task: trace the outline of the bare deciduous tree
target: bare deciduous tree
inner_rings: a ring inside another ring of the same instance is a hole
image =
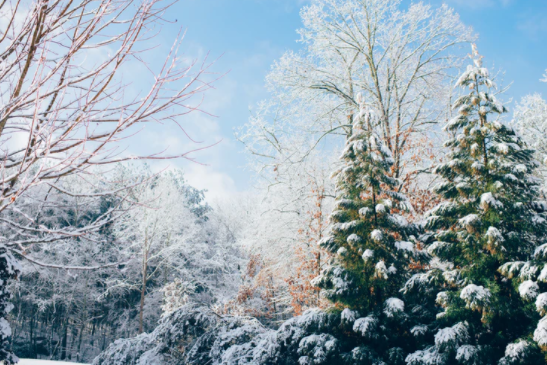
[[[414,138],[422,134],[446,112],[451,88],[450,71],[460,64],[462,56],[456,50],[457,46],[473,39],[472,30],[461,23],[458,15],[445,5],[435,9],[422,3],[413,3],[404,11],[399,0],[315,0],[301,12],[305,28],[299,30],[304,49],[301,53],[289,52],[276,62],[267,80],[272,94],[271,100],[260,104],[257,112],[238,137],[259,160],[259,168],[275,169],[277,179],[281,172],[280,165],[300,162],[326,137],[335,135],[350,136],[354,115],[358,112],[357,95],[362,94],[366,101],[379,115],[377,129],[392,152],[395,160],[393,175],[401,178],[410,169],[403,166],[403,155],[408,154]]]
[[[1,226],[0,244],[7,255],[14,254],[25,257],[31,245],[76,237],[83,237],[119,216],[120,203],[84,226],[48,226],[39,222],[40,211],[31,216],[18,208],[18,203],[30,189],[40,186],[68,195],[76,195],[70,189],[59,185],[59,179],[72,174],[85,181],[96,167],[131,159],[160,159],[180,157],[190,158],[187,152],[167,156],[163,150],[156,154],[133,156],[125,152],[122,144],[149,123],[179,123],[179,117],[199,109],[201,100],[194,97],[210,88],[214,79],[208,71],[211,64],[208,60],[187,62],[177,55],[183,36],[178,36],[158,68],[147,57],[152,56],[153,40],[164,21],[162,17],[173,2],[165,3],[158,0],[135,1],[131,0],[16,0],[0,2],[0,97],[2,104],[0,108],[0,222]],[[90,197],[120,195],[120,202],[125,201],[125,187],[114,189],[106,175],[86,192],[77,194]],[[150,82],[144,92],[135,92],[135,82],[141,87],[147,76],[141,70],[148,70]],[[3,328],[0,338],[4,339],[10,330]],[[124,82],[124,77],[131,79],[133,83]],[[6,355],[8,363],[14,359]],[[138,68],[139,78],[134,76]]]

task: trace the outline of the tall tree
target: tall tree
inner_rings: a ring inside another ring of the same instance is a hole
[[[500,267],[508,262],[526,260],[544,240],[547,227],[543,204],[538,204],[540,180],[532,175],[538,164],[533,157],[534,153],[513,130],[502,123],[498,118],[507,111],[495,95],[495,86],[477,50],[473,47],[473,62],[457,81],[457,86],[469,90],[454,102],[453,108],[458,110],[458,115],[447,123],[445,129],[453,136],[444,143],[451,151],[448,162],[437,165],[434,171],[444,179],[434,190],[445,200],[427,214],[427,228],[434,231],[434,241],[427,250],[441,260],[443,270],[434,269],[411,280],[411,285],[438,288],[426,292],[436,295],[436,302],[442,310],[434,323],[425,323],[425,330],[436,331],[426,348],[408,356],[406,360],[408,364],[494,364],[539,364],[543,361],[537,347],[525,341],[537,322],[537,316],[530,316],[515,287],[499,273]]]
[[[119,285],[136,286],[140,293],[139,316],[139,333],[144,332],[144,308],[150,282],[155,278],[161,281],[162,277],[166,280],[170,278],[170,270],[179,271],[179,276],[184,277],[183,272],[188,269],[192,261],[200,261],[198,256],[205,252],[205,241],[196,237],[199,231],[199,227],[196,223],[197,217],[185,204],[184,192],[178,187],[185,186],[176,179],[183,177],[170,174],[152,175],[149,169],[145,168],[137,171],[130,171],[130,174],[144,176],[148,175],[147,181],[131,189],[130,195],[133,201],[140,204],[116,222],[114,231],[118,241],[122,243],[128,251],[127,255],[135,257],[139,264],[131,271],[134,276],[128,275],[127,280]]]
[[[275,64],[267,80],[272,95],[269,100],[259,105],[257,113],[241,131],[239,137],[256,160],[260,172],[272,181],[287,183],[290,176],[284,176],[285,165],[299,163],[327,137],[350,137],[355,116],[360,112],[356,97],[360,92],[378,113],[378,124],[374,126],[379,137],[391,152],[394,160],[391,173],[395,177],[401,177],[417,168],[403,165],[403,156],[422,147],[413,140],[427,132],[429,126],[445,114],[451,88],[450,71],[462,61],[457,55],[458,46],[474,39],[471,29],[462,24],[457,14],[445,5],[435,9],[421,2],[413,3],[403,10],[401,0],[313,0],[311,5],[304,7],[301,14],[304,27],[298,31],[304,49],[300,53],[288,52]]]
[[[332,231],[318,243],[336,256],[331,265],[323,270],[322,274],[314,280],[315,284],[324,290],[325,295],[338,306],[367,316],[356,321],[353,329],[362,334],[370,345],[377,339],[383,339],[373,348],[387,351],[395,345],[384,338],[397,339],[399,347],[406,347],[398,336],[404,337],[404,303],[400,298],[400,288],[409,277],[411,263],[420,261],[424,253],[416,246],[415,229],[401,214],[411,209],[405,196],[396,191],[398,180],[388,175],[394,163],[390,150],[373,131],[374,115],[360,99],[361,110],[352,127],[352,133],[341,156],[343,164],[335,174],[337,188],[335,206],[330,218]],[[382,322],[382,326],[378,326],[378,321]],[[380,336],[380,327],[384,330]]]

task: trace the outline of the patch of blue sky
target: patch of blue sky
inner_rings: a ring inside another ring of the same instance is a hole
[[[299,11],[309,0],[181,0],[169,10],[165,17],[172,22],[164,26],[160,36],[156,39],[160,44],[156,54],[166,51],[181,27],[188,30],[181,50],[188,59],[201,58],[210,51],[210,59],[219,58],[212,70],[226,74],[216,84],[216,88],[207,93],[202,108],[212,114],[194,113],[180,120],[182,124],[193,139],[204,142],[198,146],[220,142],[215,146],[194,155],[201,164],[182,160],[156,162],[156,168],[163,168],[169,165],[183,168],[189,181],[198,188],[208,188],[210,199],[251,188],[251,171],[245,168],[246,160],[242,146],[235,140],[233,130],[247,122],[254,105],[261,100],[268,98],[264,80],[274,61],[287,51],[301,49],[296,31],[301,25]],[[547,84],[539,81],[547,67],[547,0],[446,0],[461,16],[464,23],[472,26],[479,35],[478,47],[491,71],[500,70],[505,71],[504,84],[513,83],[505,98],[514,100],[509,108],[525,94],[538,92],[547,97]],[[140,135],[131,149],[145,149],[156,150],[169,147],[168,153],[177,153],[197,146],[172,126],[152,127]],[[427,0],[433,5],[439,5],[442,0]],[[410,1],[403,0],[403,7]]]

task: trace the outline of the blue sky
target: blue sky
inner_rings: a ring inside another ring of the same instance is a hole
[[[191,57],[201,57],[208,52],[214,57],[220,57],[213,69],[220,73],[228,72],[216,85],[216,89],[207,94],[204,108],[217,117],[194,114],[182,122],[194,138],[209,143],[221,141],[218,145],[196,155],[202,165],[182,160],[169,163],[184,169],[188,179],[195,187],[208,189],[212,198],[251,188],[251,173],[245,168],[246,160],[241,147],[233,136],[233,130],[246,122],[250,114],[250,108],[268,95],[264,87],[264,79],[272,63],[286,51],[299,49],[296,30],[301,27],[299,9],[307,4],[308,0],[181,0],[167,13],[167,18],[177,22],[164,28],[160,39],[163,45],[170,44],[180,26],[188,30],[183,46],[185,55]],[[538,82],[547,67],[547,0],[446,0],[461,16],[464,23],[472,26],[479,36],[478,46],[488,66],[505,71],[505,83],[514,82],[506,96],[516,101],[528,93],[538,92],[547,97],[547,83]],[[146,139],[151,148],[159,148],[166,145],[174,152],[192,146],[185,138],[171,128],[147,130]],[[439,0],[425,0],[435,5],[444,2]],[[167,162],[157,165],[162,167]]]

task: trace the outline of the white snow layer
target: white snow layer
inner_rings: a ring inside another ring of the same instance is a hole
[[[421,350],[407,356],[405,360],[408,365],[433,365],[444,364],[447,360],[447,355],[442,353],[437,352],[433,346],[425,350]]]
[[[384,307],[384,313],[385,313],[387,317],[393,317],[398,314],[404,312],[405,305],[403,301],[397,298],[390,298],[386,300]]]
[[[521,297],[526,300],[531,300],[535,299],[538,295],[539,287],[537,283],[533,281],[529,280],[527,280],[520,284],[518,289]]]
[[[470,228],[474,226],[479,222],[480,222],[480,217],[476,214],[470,214],[458,220],[459,224],[463,227],[468,228]]]
[[[20,361],[17,365],[86,365],[84,364],[68,362],[52,361],[47,360],[27,359],[20,359]]]
[[[366,317],[357,319],[354,324],[353,331],[360,334],[366,338],[372,338],[376,337],[376,328],[378,324],[378,320],[372,316],[368,316]]]
[[[457,348],[469,340],[469,335],[467,327],[467,323],[460,322],[455,325],[451,327],[444,328],[438,331],[435,335],[435,344],[437,348],[444,352],[449,349],[453,349]]]
[[[542,315],[545,315],[547,312],[547,293],[543,293],[536,297],[536,303],[535,301],[537,311]]]
[[[456,358],[457,361],[463,364],[464,363],[470,363],[476,356],[478,352],[478,351],[477,347],[470,345],[464,345],[460,347],[459,347],[457,351]]]
[[[488,210],[490,207],[495,208],[502,208],[503,204],[501,202],[494,198],[493,194],[490,192],[481,195],[481,199],[480,206],[483,210]]]
[[[371,237],[374,241],[379,242],[381,242],[383,239],[383,234],[380,230],[376,229],[371,232]]]
[[[409,251],[410,252],[414,253],[415,250],[414,245],[412,242],[400,241],[396,241],[395,243],[395,247],[399,250]]]
[[[468,308],[475,310],[480,309],[484,307],[489,304],[491,296],[490,291],[482,286],[478,286],[473,284],[470,284],[463,289],[460,294],[460,298],[466,302]]]
[[[381,278],[388,279],[388,272],[389,272],[383,260],[380,260],[375,266],[375,273],[376,277]]]
[[[539,346],[547,346],[547,317],[543,317],[539,322],[537,327],[534,333],[533,339],[536,341]]]
[[[485,236],[487,237],[490,242],[498,243],[504,241],[503,235],[501,233],[497,228],[490,226],[492,227],[489,227]]]
[[[519,340],[518,342],[510,344],[506,347],[505,356],[505,358],[514,361],[520,358],[523,358],[526,353],[527,349],[530,345],[531,344],[524,340]]]
[[[341,315],[341,319],[342,323],[353,324],[356,320],[359,314],[358,313],[358,312],[348,309],[350,308],[346,308],[342,311]]]
[[[413,327],[412,327],[411,331],[412,335],[416,336],[420,336],[426,334],[429,330],[427,326],[425,325],[417,325]]]
[[[365,262],[366,262],[374,256],[374,251],[369,249],[366,249],[363,254],[362,257]]]

